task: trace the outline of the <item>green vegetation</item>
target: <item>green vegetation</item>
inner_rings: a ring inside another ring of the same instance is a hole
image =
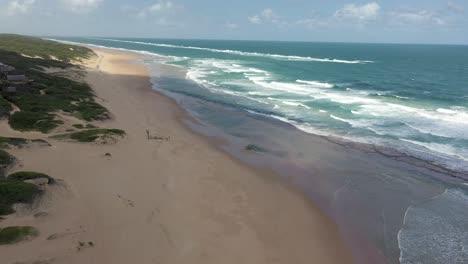
[[[7,118],[10,116],[10,113],[13,109],[11,105],[4,97],[0,95],[0,119]]]
[[[9,146],[14,146],[20,148],[28,144],[33,143],[38,143],[50,146],[50,144],[46,141],[42,139],[35,139],[31,140],[22,138],[6,137],[1,137],[0,135],[0,149],[5,149],[11,147]]]
[[[263,148],[253,144],[250,144],[245,147],[245,148],[247,151],[262,152],[267,152],[267,150]]]
[[[63,61],[75,60],[79,60],[90,57],[93,53],[91,50],[85,47],[74,46],[37,38],[25,36],[8,34],[0,34],[0,49],[20,53],[29,56],[37,56],[48,59],[56,58]]]
[[[52,184],[56,183],[54,179],[46,174],[36,172],[20,171],[22,172],[17,172],[9,175],[7,178],[8,180],[13,181],[23,181],[41,178],[47,179],[48,180],[47,184]]]
[[[0,215],[5,215],[14,212],[11,206],[17,203],[32,203],[35,197],[41,192],[36,185],[30,183],[26,183],[21,181],[11,180],[0,180]]]
[[[109,114],[106,108],[95,102],[94,93],[88,84],[71,80],[67,78],[42,72],[42,67],[67,68],[73,66],[69,61],[87,58],[94,53],[89,49],[30,37],[0,34],[0,61],[26,73],[27,77],[32,81],[27,88],[11,93],[2,92],[0,98],[0,117],[8,117],[11,110],[11,103],[15,104],[21,111],[10,116],[10,124],[15,129],[23,131],[38,131],[46,133],[61,124],[58,120],[54,120],[54,113],[62,111],[69,115],[88,121],[108,119]],[[25,54],[29,56],[39,56],[44,59],[25,57],[20,54]],[[0,88],[4,88],[8,83],[0,83]],[[53,56],[63,61],[52,60],[50,56]]]
[[[125,131],[117,129],[89,129],[91,130],[86,130],[78,132],[60,135],[54,136],[51,138],[62,139],[69,139],[74,140],[80,142],[94,142],[98,140],[104,140],[115,137],[116,136],[123,136],[125,135]]]
[[[15,158],[5,151],[0,149],[0,168],[3,169],[9,167],[15,160]],[[0,176],[2,176],[1,174]]]
[[[87,125],[79,124],[75,124],[71,125],[75,128],[80,129],[90,129],[97,128],[97,127],[91,124],[85,124]]]
[[[45,145],[50,146],[49,142],[48,142],[43,139],[28,139],[22,138],[4,137],[0,137],[0,149],[7,149],[11,147],[12,146],[19,148],[21,148],[28,144],[35,143],[37,143]]]
[[[43,132],[41,133],[46,133],[63,123],[63,122],[59,120],[55,120],[55,115],[42,112],[19,111],[14,113],[10,118],[9,123],[12,128],[16,130],[23,131],[29,131],[33,130]]]
[[[0,138],[0,148],[8,148],[9,146],[13,146],[20,147],[26,145],[28,142],[28,140],[23,138],[2,137],[1,137]]]
[[[12,227],[8,227],[2,228],[0,230],[0,245],[12,244],[26,240],[30,238],[35,237],[38,235],[38,231],[34,228],[29,226],[10,226]]]
[[[34,143],[38,143],[43,144],[49,146],[51,146],[46,140],[42,139],[33,139],[32,142]]]

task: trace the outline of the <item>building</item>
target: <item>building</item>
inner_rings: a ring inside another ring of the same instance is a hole
[[[0,73],[5,73],[10,72],[15,70],[15,68],[11,66],[1,63],[0,64]]]
[[[5,92],[10,93],[15,93],[17,92],[17,88],[13,86],[8,86],[10,87],[4,88],[4,90]]]
[[[6,76],[6,80],[11,84],[25,84],[29,81],[25,74],[7,74]]]

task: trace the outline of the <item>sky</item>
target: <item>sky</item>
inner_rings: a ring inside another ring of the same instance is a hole
[[[343,0],[239,0],[231,1],[209,0],[30,0],[0,0],[0,32],[42,36],[79,36],[211,39],[271,40],[292,41],[407,43],[425,43],[468,44],[468,0]]]

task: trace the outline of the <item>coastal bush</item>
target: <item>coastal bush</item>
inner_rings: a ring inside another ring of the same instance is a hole
[[[23,241],[29,239],[38,235],[38,231],[34,228],[29,226],[10,226],[12,227],[8,227],[2,228],[0,230],[0,245],[12,244],[15,243]]]
[[[23,138],[4,137],[0,137],[0,148],[8,148],[9,146],[13,146],[20,147],[28,143],[28,140]]]
[[[13,109],[11,105],[4,97],[0,95],[0,119],[8,118],[10,115],[10,113]]]
[[[3,215],[8,215],[14,213],[14,210],[10,207],[12,206],[5,205],[0,203],[0,216]],[[1,220],[1,216],[0,218]]]
[[[73,124],[72,126],[78,129],[84,129],[84,125],[82,124]]]
[[[49,146],[51,146],[51,144],[47,141],[43,139],[32,139],[34,140],[30,140],[34,143],[38,143],[43,144]]]
[[[0,168],[3,169],[8,167],[14,162],[15,158],[7,152],[3,150],[0,149]],[[2,176],[1,174],[0,176]]]
[[[118,129],[90,129],[88,130],[80,131],[78,132],[53,136],[53,138],[60,139],[69,139],[74,140],[80,142],[94,142],[98,140],[99,139],[104,139],[110,137],[119,136],[123,136],[126,134],[125,131]]]
[[[94,102],[90,101],[83,101],[85,102],[81,102],[76,106],[76,110],[78,113],[77,117],[83,119],[87,121],[100,120],[104,120],[109,118],[109,114],[107,109],[104,107]]]
[[[68,68],[73,66],[69,61],[87,58],[95,54],[89,49],[73,45],[69,45],[24,36],[0,34],[0,61],[26,73],[26,77],[32,81],[28,84],[27,90],[15,93],[1,93],[0,102],[0,116],[9,117],[13,128],[24,131],[34,130],[43,132],[47,132],[59,125],[59,121],[53,120],[52,114],[61,111],[87,121],[108,119],[110,116],[108,110],[95,101],[95,94],[89,85],[83,82],[76,81],[54,74],[43,72],[43,67],[50,68]],[[10,117],[11,103],[15,104],[22,112],[27,112],[28,117],[24,114],[14,114]],[[42,58],[32,58],[21,55],[39,56]]]
[[[18,111],[13,114],[10,118],[9,123],[12,128],[16,130],[23,131],[39,131],[43,133],[46,133],[55,128],[59,125],[63,123],[63,122],[59,120],[55,120],[55,115],[42,112]]]
[[[6,149],[11,147],[9,146],[14,146],[20,148],[30,143],[39,143],[41,144],[50,146],[50,145],[46,140],[40,139],[33,139],[31,140],[22,138],[6,137],[1,137],[0,135],[0,149]]]
[[[48,180],[48,184],[54,184],[55,182],[55,180],[53,178],[46,174],[42,173],[25,171],[20,171],[22,172],[17,172],[9,175],[7,178],[7,180],[13,181],[14,180],[19,181],[23,181],[41,178],[47,179]]]
[[[35,197],[41,192],[36,185],[20,181],[10,180],[1,180],[0,183],[0,215],[7,214],[14,212],[14,210],[10,207],[14,204],[19,203],[32,203]]]

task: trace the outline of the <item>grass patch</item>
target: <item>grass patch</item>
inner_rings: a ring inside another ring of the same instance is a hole
[[[23,181],[41,178],[47,179],[48,180],[48,184],[52,184],[56,183],[54,179],[48,175],[46,174],[36,172],[20,171],[22,172],[17,172],[9,175],[7,178],[8,180],[13,181]]]
[[[28,239],[32,237],[36,237],[39,233],[35,228],[28,226],[10,226],[12,227],[8,227],[2,228],[0,230],[0,245],[12,244],[20,242]]]
[[[50,143],[43,139],[33,139],[32,142],[35,143],[45,144],[46,145],[51,146]]]
[[[80,142],[94,142],[100,139],[105,139],[111,137],[119,136],[123,136],[126,134],[125,131],[118,129],[90,129],[88,130],[66,134],[54,136],[51,138],[62,139],[68,139]]]
[[[9,214],[13,212],[12,205],[18,203],[27,203],[29,204],[33,202],[36,196],[40,194],[41,192],[36,185],[19,181],[6,180],[2,180],[0,183],[0,215]]]
[[[2,96],[0,94],[0,119],[8,118],[10,116],[10,112],[14,109],[13,108],[9,102]]]
[[[93,55],[92,49],[73,45],[64,44],[52,41],[32,37],[9,34],[0,34],[0,49],[11,51],[27,55],[28,56],[38,56],[47,59],[57,58],[62,61],[79,60],[87,58]]]
[[[6,168],[10,166],[15,160],[15,158],[7,152],[5,151],[0,149],[0,167],[2,168]]]
[[[12,206],[1,204],[0,202],[0,216],[3,215],[7,215],[11,214],[15,212],[11,207]]]
[[[10,146],[14,146],[20,148],[28,144],[33,143],[37,143],[46,145],[50,146],[50,145],[46,140],[40,139],[33,139],[31,140],[22,138],[6,137],[1,137],[0,135],[0,149],[6,149],[12,147]]]
[[[72,126],[75,128],[80,129],[84,129],[84,125],[82,124],[73,124]]]
[[[61,124],[63,124],[63,122],[59,120],[55,120],[55,115],[42,112],[19,111],[14,113],[10,118],[9,123],[12,128],[16,130],[23,131],[39,131],[43,133],[46,133],[55,128]]]
[[[7,148],[10,146],[22,147],[28,143],[28,140],[23,138],[2,137],[1,137],[0,138],[0,148]]]

